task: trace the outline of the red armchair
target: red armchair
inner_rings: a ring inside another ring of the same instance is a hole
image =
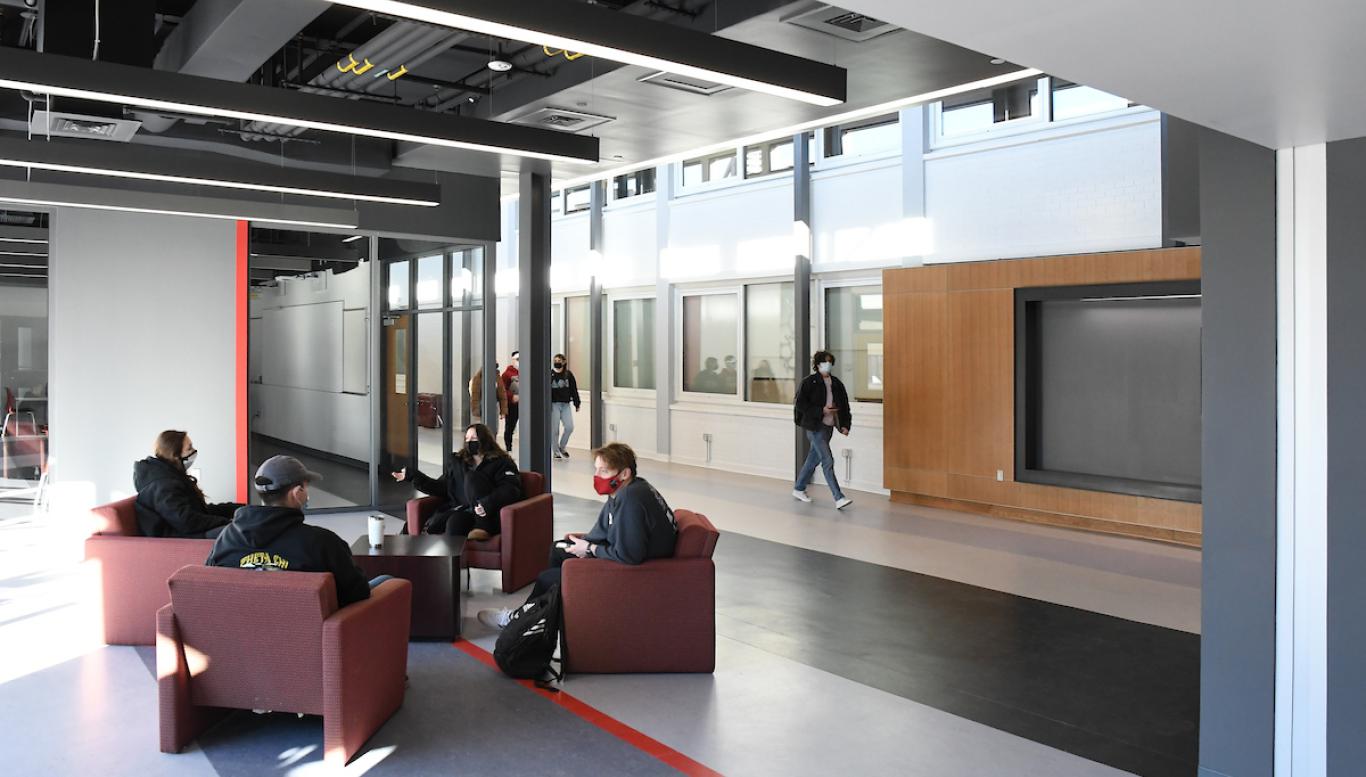
[[[500,513],[501,533],[485,541],[467,541],[464,557],[465,568],[474,568],[502,570],[502,591],[510,593],[532,583],[548,562],[550,545],[553,541],[553,497],[545,492],[544,476],[533,472],[520,472],[526,499],[506,507]],[[447,502],[444,497],[433,496],[411,500],[407,504],[407,526],[410,534],[419,534],[428,518]]]
[[[204,564],[212,549],[213,539],[152,538],[141,536],[135,512],[135,496],[94,508],[91,513],[95,520],[94,532],[85,542],[86,562],[97,564],[105,643],[113,645],[151,645],[155,643],[157,610],[170,601],[166,579],[183,566]]]
[[[652,560],[633,566],[602,559],[570,559],[562,566],[561,591],[564,623],[563,640],[567,671],[579,673],[612,673],[713,672],[715,667],[715,569],[712,557],[719,533],[705,516],[685,510],[675,510],[678,533],[674,558]]]
[[[338,609],[333,575],[326,573],[274,573],[193,565],[177,571],[168,581],[171,603],[157,611],[157,662],[161,752],[178,753],[218,718],[223,709],[254,709],[322,715],[324,760],[335,767],[346,764],[401,705],[404,696],[412,589],[407,580],[392,579],[375,588],[369,599]]]

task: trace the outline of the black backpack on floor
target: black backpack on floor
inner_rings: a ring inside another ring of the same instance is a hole
[[[493,653],[494,659],[501,670],[510,677],[543,681],[549,676],[557,680],[563,676],[551,668],[561,629],[561,605],[559,585],[557,583],[541,596],[529,601],[511,613],[510,619],[499,635]]]

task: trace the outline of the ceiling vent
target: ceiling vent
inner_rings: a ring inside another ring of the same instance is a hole
[[[552,107],[543,107],[511,120],[512,123],[576,133],[590,129],[615,120],[615,118],[575,110]]]
[[[129,142],[141,126],[140,121],[61,112],[35,111],[30,125],[33,136],[96,139],[120,142]]]
[[[864,42],[874,38],[901,29],[892,24],[858,13],[827,5],[822,4],[811,9],[782,19],[786,22],[854,42]]]
[[[699,95],[710,96],[732,87],[703,79],[690,77],[659,71],[637,79],[642,83],[647,83]]]

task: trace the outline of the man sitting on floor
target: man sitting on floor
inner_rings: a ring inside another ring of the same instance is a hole
[[[275,456],[261,464],[256,473],[255,486],[265,505],[250,505],[240,508],[218,537],[207,561],[207,565],[268,571],[331,572],[334,578],[339,607],[369,598],[371,588],[383,580],[368,581],[355,563],[348,545],[329,529],[304,524],[303,510],[308,504],[310,482],[321,480],[323,476],[309,470],[295,457]]]
[[[672,557],[677,535],[677,527],[673,512],[664,499],[647,481],[637,475],[637,459],[632,449],[623,443],[611,443],[594,452],[595,466],[594,486],[597,493],[608,497],[593,528],[585,535],[571,534],[551,547],[548,569],[539,575],[527,601],[539,597],[560,581],[562,563],[571,558],[598,558],[636,566],[650,559]],[[503,629],[513,609],[486,609],[477,613],[480,622],[492,628]]]

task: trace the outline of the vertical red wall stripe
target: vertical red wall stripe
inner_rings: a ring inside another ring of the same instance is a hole
[[[247,502],[248,457],[248,265],[249,222],[240,219],[236,224],[236,269],[235,276],[236,324],[236,481],[237,485],[236,502],[243,503]]]

